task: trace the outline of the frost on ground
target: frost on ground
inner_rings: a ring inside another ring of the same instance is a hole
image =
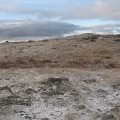
[[[120,120],[120,75],[119,77],[120,71],[118,70],[96,70],[96,71],[64,68],[40,69],[30,68],[32,69],[11,69],[3,70],[5,69],[0,70],[0,120]]]

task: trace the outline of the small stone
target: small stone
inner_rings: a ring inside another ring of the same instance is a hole
[[[108,114],[110,115],[104,114],[101,119],[102,120],[117,120],[113,114]]]
[[[95,83],[97,81],[95,79],[92,79],[88,80],[84,80],[84,82],[88,84],[91,83]]]
[[[48,118],[43,118],[40,120],[51,120]]]
[[[85,105],[73,105],[73,108],[77,111],[85,109]]]
[[[31,117],[29,116],[25,116],[26,119],[31,119]]]
[[[31,88],[29,88],[25,91],[27,95],[34,94],[32,93],[36,93],[36,91]]]

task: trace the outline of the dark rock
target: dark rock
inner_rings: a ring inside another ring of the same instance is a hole
[[[11,89],[9,88],[11,87],[5,86],[4,87],[0,87],[0,91],[5,90],[9,91],[13,96],[13,93]]]
[[[116,39],[113,41],[117,42],[120,42],[120,39]]]
[[[98,96],[105,97],[109,94],[107,91],[101,89],[97,90],[97,92]]]
[[[76,90],[72,90],[70,94],[70,95],[77,96],[79,95],[78,91]]]
[[[51,120],[48,118],[43,118],[40,120]]]
[[[119,83],[117,84],[112,85],[113,88],[115,89],[120,88],[120,84]]]
[[[48,80],[44,82],[40,82],[43,84],[51,84],[49,85],[53,84],[58,85],[58,84],[62,84],[62,82],[69,81],[69,79],[67,78],[48,78]]]
[[[42,90],[41,94],[44,95],[50,96],[57,95],[64,95],[64,94],[67,90],[69,87],[69,82],[68,78],[48,78],[48,80],[46,81],[41,82],[42,85],[43,83],[43,87],[41,88]]]
[[[9,96],[5,98],[1,98],[0,101],[0,106],[4,106],[13,105],[21,105],[30,106],[31,104],[31,99],[29,98],[21,98],[20,96],[16,96],[12,95],[14,96]]]
[[[96,39],[92,39],[89,41],[94,42],[96,41]]]
[[[85,105],[73,105],[73,109],[75,109],[77,111],[85,109]]]
[[[68,102],[68,101],[61,98],[56,98],[58,99],[54,100],[55,101],[51,104],[56,107],[61,107],[59,108],[63,107],[67,107],[69,103]]]
[[[117,120],[113,114],[108,114],[110,115],[104,114],[101,116],[101,120]]]
[[[25,92],[28,96],[29,95],[37,92],[31,88],[27,88],[29,89],[25,90]]]
[[[33,119],[29,116],[25,116],[25,118],[30,120]]]
[[[5,43],[9,43],[9,41],[5,41]]]
[[[91,83],[95,83],[97,81],[95,79],[92,79],[88,80],[84,80],[84,82],[88,84]]]

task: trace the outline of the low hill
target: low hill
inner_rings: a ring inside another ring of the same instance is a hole
[[[83,34],[81,35],[72,36],[68,37],[59,39],[54,39],[38,41],[19,42],[13,43],[8,42],[0,44],[0,68],[5,68],[16,67],[24,68],[45,67],[61,67],[82,68],[105,68],[107,69],[120,68],[120,35],[103,35],[87,34]]]

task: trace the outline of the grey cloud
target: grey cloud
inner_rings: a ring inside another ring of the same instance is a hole
[[[1,21],[0,28],[0,38],[3,39],[12,39],[23,38],[30,37],[28,38],[35,37],[48,37],[61,36],[65,34],[68,34],[74,32],[74,31],[79,29],[79,26],[74,25],[72,24],[61,22],[49,22],[51,21],[47,22],[49,21],[44,22],[32,21],[15,21],[11,22],[7,21],[5,22]]]
[[[61,22],[46,21],[44,22],[34,21],[28,20],[26,20],[21,21],[0,21],[0,38],[1,40],[10,39],[10,40],[13,39],[24,39],[28,38],[30,39],[35,38],[39,38],[37,39],[44,37],[56,37],[70,34],[79,33],[87,32],[98,33],[107,34],[120,33],[120,24],[113,24],[99,25],[88,27],[82,27],[67,23]]]

